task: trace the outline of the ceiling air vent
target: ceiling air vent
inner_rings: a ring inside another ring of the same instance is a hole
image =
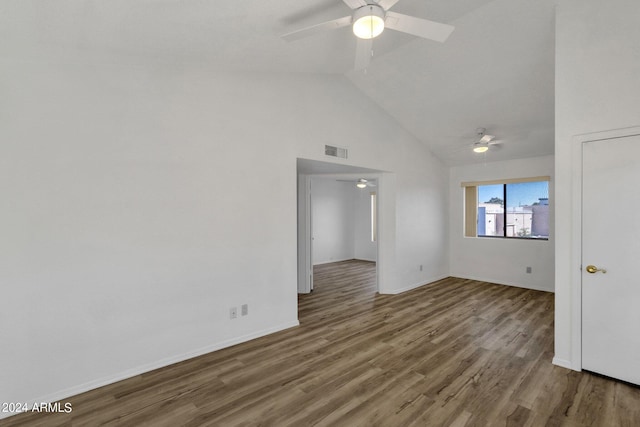
[[[325,155],[330,156],[347,159],[348,155],[348,151],[346,148],[342,148],[334,146],[325,145]]]

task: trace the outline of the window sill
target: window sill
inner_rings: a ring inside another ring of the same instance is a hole
[[[536,241],[547,241],[550,239],[547,237],[515,237],[495,236],[476,236],[475,238],[499,239],[506,240],[517,240]]]

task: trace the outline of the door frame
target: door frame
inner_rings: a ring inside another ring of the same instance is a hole
[[[312,193],[311,182],[312,178],[351,179],[355,180],[363,177],[377,180],[376,196],[376,238],[376,291],[380,293],[381,285],[381,271],[386,260],[385,251],[380,251],[383,241],[381,235],[386,239],[385,231],[381,233],[380,219],[381,201],[386,201],[383,195],[381,200],[380,190],[384,185],[384,173],[336,173],[334,174],[299,174],[298,179],[298,293],[310,293],[313,289],[313,228],[312,223],[313,219],[311,215]]]
[[[571,243],[571,268],[578,273],[572,274],[571,287],[571,355],[572,365],[567,367],[578,371],[582,371],[582,242],[582,226],[583,178],[583,148],[585,143],[590,142],[611,140],[640,135],[640,126],[631,127],[577,135],[573,137],[572,150],[572,158],[574,162],[572,169],[572,186],[571,209],[573,213],[571,230],[572,236]]]
[[[297,255],[298,260],[297,271],[298,274],[297,287],[297,293],[310,293],[313,288],[312,256],[311,229],[311,175],[301,174],[298,177],[298,190],[297,201],[298,205],[297,214],[297,246],[298,244]]]

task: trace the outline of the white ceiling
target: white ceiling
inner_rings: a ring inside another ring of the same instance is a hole
[[[58,50],[71,48],[93,53],[100,52],[158,59],[183,60],[227,70],[345,74],[350,81],[448,164],[453,165],[553,154],[554,129],[554,22],[555,0],[401,0],[393,7],[394,11],[455,25],[456,29],[446,43],[441,44],[388,30],[374,40],[374,60],[365,72],[353,72],[355,38],[348,27],[288,44],[278,36],[297,29],[350,14],[350,9],[340,0],[248,0],[236,1],[204,0],[50,0],[19,1],[0,1],[0,52],[6,59],[18,54],[24,58],[30,46],[37,46],[32,55],[42,55],[42,47],[53,56]],[[477,127],[484,127],[504,143],[484,155],[473,154],[470,149]]]

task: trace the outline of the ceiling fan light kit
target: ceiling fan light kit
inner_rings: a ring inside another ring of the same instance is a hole
[[[358,180],[356,184],[356,187],[362,189],[366,188],[367,186],[368,181],[366,179],[362,179],[362,178]]]
[[[473,149],[474,152],[477,153],[482,153],[486,152],[489,148],[488,145],[481,144],[477,144]]]
[[[356,10],[353,17],[353,32],[359,39],[371,39],[380,35],[384,29],[384,20],[385,14],[383,9],[376,5],[371,5],[367,7],[362,7]]]

